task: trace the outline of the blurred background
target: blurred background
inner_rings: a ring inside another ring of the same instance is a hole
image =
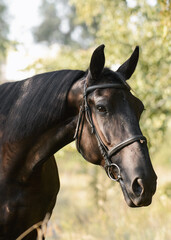
[[[171,234],[171,117],[171,33],[171,0],[165,0],[45,0],[0,0],[0,82],[19,80],[26,78],[38,73],[62,69],[77,69],[84,70],[88,68],[91,55],[94,49],[100,44],[105,43],[106,65],[114,70],[129,57],[136,45],[140,45],[140,59],[136,71],[129,82],[135,93],[143,102],[146,108],[141,120],[141,127],[144,134],[148,139],[149,147],[153,165],[158,176],[158,188],[151,205],[145,208],[133,209],[127,207],[118,184],[111,182],[101,168],[87,163],[75,149],[74,143],[67,146],[55,155],[58,163],[61,183],[61,187],[56,206],[47,230],[47,240],[74,240],[171,240]]]

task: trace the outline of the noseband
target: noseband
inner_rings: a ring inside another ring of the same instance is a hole
[[[88,94],[97,89],[104,89],[108,88],[123,89],[130,90],[130,88],[127,84],[121,83],[104,84],[87,87],[85,82],[84,87],[83,103],[80,107],[80,109],[77,124],[74,137],[76,139],[77,149],[81,154],[80,143],[83,129],[85,117],[91,128],[91,133],[95,135],[98,145],[100,151],[105,161],[105,163],[104,167],[109,178],[114,181],[118,181],[122,179],[121,174],[120,167],[116,164],[111,161],[111,157],[127,146],[137,141],[141,141],[139,142],[142,143],[146,142],[146,138],[142,135],[136,135],[131,137],[116,145],[110,150],[107,147],[102,140],[94,124],[92,117],[91,110],[88,104],[87,99]]]

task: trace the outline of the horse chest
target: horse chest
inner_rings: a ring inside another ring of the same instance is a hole
[[[25,184],[18,183],[14,181],[2,182],[0,184],[1,188],[0,189],[0,239],[12,239],[16,238],[34,224],[43,220],[48,211],[51,215],[51,213],[56,201],[56,196],[59,189],[59,181],[57,172],[57,168],[55,168],[55,163],[53,159],[50,159],[48,163],[43,164],[40,168],[35,171]],[[47,172],[53,169],[49,175]]]

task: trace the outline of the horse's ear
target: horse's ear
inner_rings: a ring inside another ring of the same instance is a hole
[[[103,70],[105,62],[105,58],[104,51],[105,45],[103,44],[98,47],[97,47],[93,53],[91,58],[89,72],[88,77],[88,81],[89,85],[90,85],[96,81],[99,77]]]
[[[139,47],[137,46],[129,59],[121,65],[117,71],[118,72],[122,74],[125,79],[125,80],[129,79],[135,70],[135,68],[136,68],[139,57]]]

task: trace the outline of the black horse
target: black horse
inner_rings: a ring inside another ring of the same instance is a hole
[[[126,80],[130,78],[134,71],[138,62],[139,50],[137,46],[130,58],[115,72],[105,68],[104,45],[100,45],[93,53],[88,71],[68,70],[56,71],[37,75],[31,78],[21,81],[2,84],[0,88],[0,208],[0,240],[13,240],[33,225],[43,220],[47,213],[51,214],[55,204],[60,185],[57,167],[53,154],[64,146],[76,139],[78,150],[86,160],[94,164],[101,165],[111,179],[119,182],[121,186],[127,204],[131,207],[149,206],[156,189],[156,176],[151,163],[145,138],[142,134],[139,125],[139,120],[144,107],[141,101],[132,94]],[[37,231],[35,229],[23,239],[36,239]]]

